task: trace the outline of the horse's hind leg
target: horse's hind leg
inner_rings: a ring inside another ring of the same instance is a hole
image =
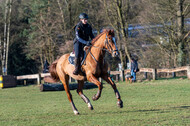
[[[63,84],[65,90],[69,101],[71,104],[73,111],[75,115],[78,115],[79,113],[76,107],[75,106],[75,105],[72,98],[72,94],[70,93],[69,84],[69,76],[64,74],[62,71],[58,71],[59,75],[58,73],[60,79]]]
[[[123,106],[123,101],[122,101],[118,90],[117,89],[116,84],[112,81],[111,76],[110,78],[108,74],[103,74],[102,78],[108,83],[111,85],[114,90],[116,97],[118,100],[117,104],[118,106],[118,107],[122,108]]]
[[[77,92],[79,95],[84,101],[88,106],[89,109],[92,110],[93,110],[93,106],[91,104],[89,99],[83,94],[83,90],[82,90],[84,85],[84,81],[79,81],[78,79],[78,85]]]

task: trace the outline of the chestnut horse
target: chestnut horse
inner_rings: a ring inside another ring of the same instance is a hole
[[[116,40],[114,36],[114,31],[112,30],[105,30],[95,38],[92,41],[92,45],[89,50],[89,52],[86,57],[85,63],[81,67],[86,76],[81,72],[79,75],[73,75],[74,67],[72,64],[70,64],[68,60],[69,54],[66,54],[60,57],[58,60],[54,61],[50,67],[51,78],[56,81],[62,80],[61,81],[67,94],[69,102],[71,103],[72,108],[75,115],[78,115],[79,113],[76,107],[75,107],[69,87],[69,76],[70,76],[78,81],[78,85],[77,92],[79,95],[92,111],[93,107],[90,102],[90,101],[83,93],[83,87],[85,79],[89,80],[88,81],[93,83],[98,86],[98,90],[97,94],[94,95],[92,99],[94,100],[98,100],[100,98],[102,90],[103,87],[101,82],[99,82],[98,78],[100,77],[103,79],[112,86],[113,89],[117,99],[117,105],[121,108],[123,107],[123,103],[121,99],[120,95],[115,84],[110,77],[108,73],[108,66],[104,59],[104,58],[106,51],[112,54],[112,58],[119,55],[118,50],[116,44]]]

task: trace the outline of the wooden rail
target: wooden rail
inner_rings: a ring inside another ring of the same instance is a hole
[[[152,73],[152,77],[154,81],[155,80],[157,79],[157,74],[160,73],[173,73],[183,71],[187,71],[187,78],[190,79],[190,66],[185,66],[176,68],[168,69],[161,69],[145,68],[140,68],[140,71],[138,72],[151,73]],[[50,76],[50,73],[40,73],[42,74],[37,74],[27,75],[17,76],[17,78],[16,76],[17,80],[24,80],[24,84],[26,84],[26,80],[29,79],[35,79],[37,80],[37,84],[41,84],[41,79],[45,77],[46,76]],[[131,71],[128,69],[121,71],[110,71],[111,76],[112,75],[115,75],[118,80],[118,76],[120,76],[122,81],[124,81],[125,77],[125,74],[129,73]],[[76,81],[70,77],[69,79],[69,83],[70,82]],[[101,79],[98,80],[102,81]]]
[[[50,76],[50,73],[43,73],[39,74],[35,74],[27,75],[16,76],[16,79],[19,80],[24,80],[24,85],[26,85],[28,79],[29,80],[33,79],[37,80],[37,84],[39,85],[39,84],[43,83],[42,78],[47,77],[45,76]],[[78,82],[76,80],[70,77],[69,78],[69,83],[74,82]],[[103,79],[99,78],[99,81],[102,82],[102,80]]]
[[[23,75],[15,77],[18,79],[16,80],[24,80],[24,85],[26,85],[26,80],[29,79],[37,79],[37,84],[40,84],[41,83],[41,79],[40,74],[34,74],[30,75]]]
[[[44,78],[46,76],[50,76],[50,73],[41,73],[41,77]]]
[[[173,73],[183,71],[187,71],[187,78],[190,79],[190,66],[185,66],[181,67],[168,69],[161,69],[147,68],[140,68],[139,72],[143,72],[147,74],[148,73],[152,73],[152,79],[155,80],[157,79],[157,74],[160,73]],[[118,76],[116,75],[121,74],[123,74],[120,72],[122,71],[112,71],[114,72],[110,72],[110,74]],[[126,74],[130,72],[130,70],[128,69],[126,70],[124,70],[124,74]],[[124,75],[120,75],[122,76]]]
[[[188,69],[189,66],[183,66],[185,67],[181,67],[169,69],[158,69],[157,72],[159,73],[164,72],[168,73],[177,72],[189,70]]]

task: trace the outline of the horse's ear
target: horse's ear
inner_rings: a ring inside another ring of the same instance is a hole
[[[114,36],[114,30],[112,29],[108,31],[108,35]]]
[[[112,34],[111,30],[108,30],[108,35],[112,35]]]
[[[111,33],[112,31],[112,35],[114,38],[114,30],[112,28]]]
[[[111,32],[114,33],[114,31],[115,30],[111,29]]]

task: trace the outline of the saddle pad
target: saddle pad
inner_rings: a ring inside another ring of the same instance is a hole
[[[74,65],[74,63],[75,57],[73,56],[69,56],[69,58],[68,59],[70,64]]]
[[[70,53],[70,55],[68,59],[70,64],[75,65],[74,62],[75,58],[75,54],[74,53]],[[82,63],[81,61],[82,65],[84,61],[84,57],[86,56],[86,52],[84,55],[85,55],[83,58]]]

